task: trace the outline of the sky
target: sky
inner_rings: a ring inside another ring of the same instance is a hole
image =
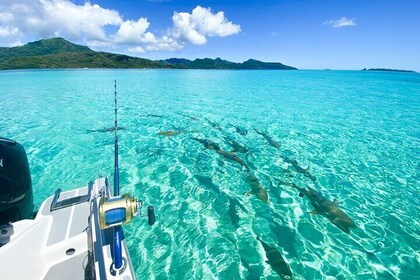
[[[19,46],[35,40],[56,37],[62,37],[72,42],[88,46],[94,50],[105,51],[152,59],[164,59],[174,57],[180,57],[192,59],[208,57],[213,58],[218,57],[232,61],[239,62],[252,58],[264,61],[279,62],[302,69],[343,69],[382,68],[407,69],[420,71],[420,1],[400,0],[341,1],[337,0],[264,0],[260,1],[236,0],[225,1],[215,0],[192,1],[187,0],[0,0],[0,46]]]

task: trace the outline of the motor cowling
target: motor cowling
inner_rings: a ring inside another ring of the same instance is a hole
[[[20,144],[12,140],[0,137],[0,225],[3,224],[33,217],[33,195],[31,178],[27,156],[24,147]]]

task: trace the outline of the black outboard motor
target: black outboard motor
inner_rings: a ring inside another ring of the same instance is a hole
[[[10,222],[13,222],[24,219],[32,218],[33,214],[33,196],[31,179],[28,161],[24,147],[15,141],[0,137],[0,225]]]

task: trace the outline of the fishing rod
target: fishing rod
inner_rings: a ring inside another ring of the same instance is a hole
[[[114,114],[115,118],[114,123],[115,128],[114,147],[114,193],[113,191],[114,196],[119,196],[119,174],[118,153],[118,133],[117,108],[117,104],[118,106],[117,99],[117,87],[116,80],[114,80]]]
[[[114,124],[115,128],[114,145],[114,191],[113,193],[114,197],[119,196],[119,173],[118,154],[119,156],[118,149],[118,135],[117,106],[117,99],[116,80],[114,80]],[[113,256],[114,266],[117,270],[122,268],[123,266],[122,245],[123,233],[121,225],[119,225],[114,227],[113,236]],[[142,205],[136,205],[138,207]]]
[[[114,188],[113,195],[102,196],[99,207],[99,218],[100,228],[104,230],[113,228],[112,255],[113,262],[110,269],[111,273],[115,276],[123,273],[127,266],[127,259],[122,255],[123,247],[123,241],[124,237],[122,228],[122,224],[130,223],[133,217],[139,212],[143,205],[143,202],[131,197],[128,193],[120,196],[119,165],[118,134],[118,118],[117,85],[116,79],[114,82],[114,129],[115,133],[114,138]],[[153,225],[156,220],[153,206],[148,206],[148,210],[147,212],[149,225]]]

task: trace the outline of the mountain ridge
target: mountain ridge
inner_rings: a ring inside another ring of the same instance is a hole
[[[22,46],[16,47],[0,47],[0,70],[19,69],[43,69],[66,68],[137,68],[164,69],[227,69],[240,70],[251,69],[294,70],[298,70],[294,67],[289,66],[276,62],[264,62],[252,59],[239,63],[233,62],[219,58],[214,59],[208,58],[199,58],[192,60],[181,58],[171,58],[163,60],[153,60],[125,55],[91,50],[89,47],[72,43],[62,38],[57,38],[45,39],[28,43]]]
[[[413,73],[417,73],[416,71],[410,70],[399,69],[385,68],[372,68],[366,69],[368,68],[363,68],[362,71],[368,71],[385,72],[398,72]]]

